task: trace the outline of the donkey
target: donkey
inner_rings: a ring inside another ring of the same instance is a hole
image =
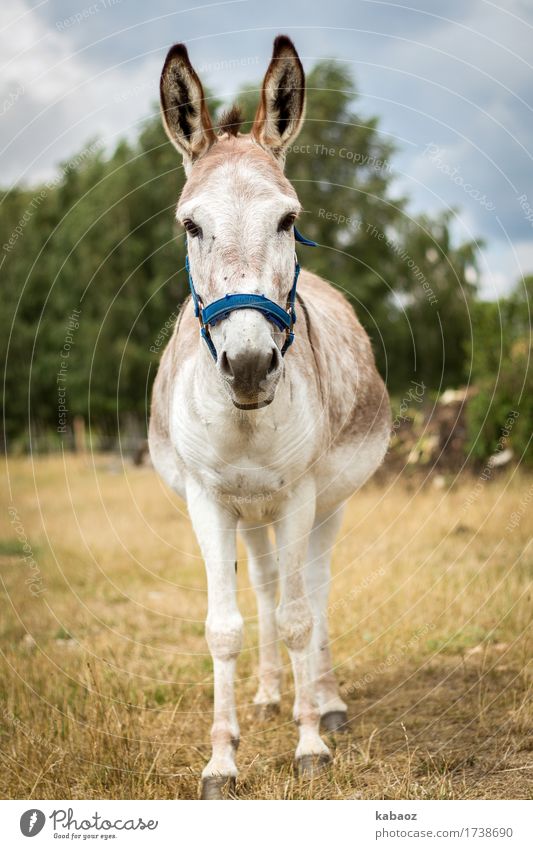
[[[294,759],[299,775],[310,776],[331,759],[319,730],[340,731],[347,721],[346,704],[339,696],[329,646],[327,612],[331,550],[340,525],[344,502],[378,468],[388,447],[391,411],[386,390],[376,369],[369,339],[345,298],[327,282],[299,268],[295,255],[295,240],[307,242],[294,227],[300,208],[296,192],[283,173],[285,154],[301,128],[304,112],[305,77],[299,57],[289,37],[277,36],[262,88],[259,105],[250,134],[241,134],[239,109],[232,107],[215,130],[206,105],[203,89],[183,43],[171,47],[162,70],[160,89],[163,123],[170,140],[182,155],[187,179],[177,206],[177,219],[187,232],[189,281],[192,295],[183,305],[154,382],[149,433],[150,456],[159,475],[185,499],[205,563],[208,592],[206,638],[214,666],[214,715],[211,733],[212,755],[202,774],[202,799],[223,798],[234,793],[239,732],[234,693],[236,661],[241,648],[243,621],[236,602],[236,533],[241,533],[247,550],[249,574],[257,596],[259,628],[259,686],[254,701],[265,713],[279,708],[281,664],[278,639],[286,644],[293,670],[295,694],[293,715],[300,733]]]

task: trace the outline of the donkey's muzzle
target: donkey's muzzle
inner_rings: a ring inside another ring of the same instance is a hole
[[[237,400],[254,400],[261,396],[269,393],[269,386],[279,372],[281,365],[281,353],[277,346],[273,345],[271,349],[264,350],[242,350],[234,354],[223,351],[219,358],[219,368],[223,377],[230,386],[233,394]]]

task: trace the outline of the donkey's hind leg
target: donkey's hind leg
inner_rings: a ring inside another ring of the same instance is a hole
[[[337,683],[333,667],[329,642],[328,621],[328,601],[330,581],[330,568],[332,549],[342,520],[343,506],[328,515],[317,517],[310,536],[308,555],[305,572],[306,588],[313,615],[313,630],[310,651],[317,698],[321,716],[321,723],[325,731],[338,731],[346,729],[347,718],[346,705],[339,695]]]
[[[247,549],[249,577],[256,594],[257,601],[259,632],[259,686],[254,701],[264,716],[279,711],[281,662],[275,613],[277,598],[278,570],[268,533],[268,526],[242,523],[238,525]]]

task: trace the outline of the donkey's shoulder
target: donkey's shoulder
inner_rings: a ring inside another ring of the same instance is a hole
[[[389,430],[390,408],[387,392],[382,379],[376,367],[374,355],[369,337],[347,299],[340,291],[317,275],[304,271],[301,276],[300,292],[310,346],[313,352],[321,388],[323,405],[329,410],[331,432],[336,442],[363,436],[370,430]]]
[[[344,354],[355,355],[361,366],[368,365],[374,367],[374,358],[368,336],[351,305],[343,293],[326,281],[313,273],[303,270],[300,276],[299,287],[303,307],[308,316],[311,334],[315,332],[314,344],[332,353],[336,359]]]

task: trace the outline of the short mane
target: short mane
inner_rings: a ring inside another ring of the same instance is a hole
[[[230,108],[222,113],[218,124],[218,128],[222,133],[226,133],[233,136],[237,136],[239,132],[244,119],[242,113],[240,106],[237,104],[233,104]]]

